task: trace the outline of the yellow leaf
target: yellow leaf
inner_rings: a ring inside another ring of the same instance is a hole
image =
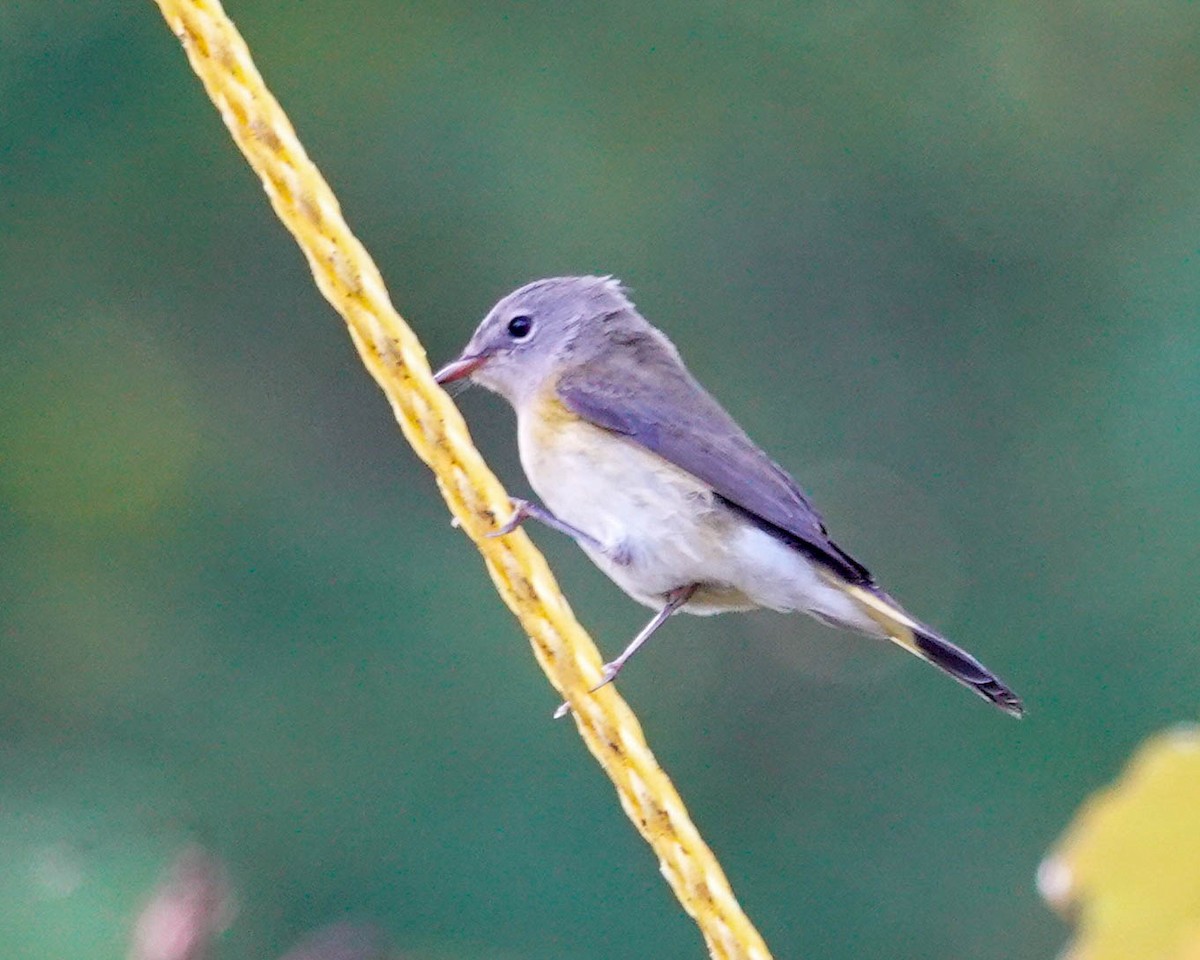
[[[1182,950],[1173,960],[1200,960],[1200,927],[1187,938],[1187,942]]]
[[[1038,884],[1043,896],[1056,907],[1067,909],[1078,918],[1078,936],[1065,956],[1070,960],[1200,960],[1200,727],[1190,726],[1160,734],[1143,745],[1117,783],[1091,797],[1055,849],[1039,868]]]

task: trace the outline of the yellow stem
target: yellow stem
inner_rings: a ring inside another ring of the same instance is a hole
[[[594,695],[587,692],[599,679],[600,656],[593,642],[576,621],[543,557],[521,530],[498,540],[483,536],[509,514],[509,497],[476,451],[458,409],[433,380],[421,343],[391,304],[377,267],[344,222],[337,200],[302,147],[286,115],[266,87],[243,40],[216,0],[155,0],[241,150],[261,180],[275,210],[306,256],[319,289],[344,319],[365,366],[383,390],[408,441],[433,471],[450,509],[481,552],[498,591],[530,637],[537,660],[556,689],[569,701],[581,737],[613,782],[625,811],[658,856],[663,874],[686,911],[697,921],[713,958],[770,960],[765,944],[736,901],[721,868],[693,825],[676,790],[650,751],[635,716],[611,685]]]

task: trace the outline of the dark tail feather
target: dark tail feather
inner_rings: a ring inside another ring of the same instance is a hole
[[[859,603],[864,612],[881,627],[888,637],[901,646],[942,670],[979,695],[1014,717],[1023,717],[1024,708],[1020,698],[1005,684],[970,654],[954,645],[911,617],[889,596],[877,587],[843,584],[842,589]]]
[[[1022,701],[1012,690],[971,655],[935,634],[922,631],[912,631],[916,650],[923,658],[1014,717],[1021,718],[1025,712]]]

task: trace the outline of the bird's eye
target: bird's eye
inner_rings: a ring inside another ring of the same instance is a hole
[[[507,325],[507,330],[510,336],[519,340],[527,338],[533,330],[533,321],[531,317],[524,315],[519,315],[510,319]]]

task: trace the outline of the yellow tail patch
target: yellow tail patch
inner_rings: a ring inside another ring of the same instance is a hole
[[[928,659],[919,651],[913,634],[923,628],[900,607],[885,596],[880,595],[856,585],[842,584],[842,588],[846,594],[860,604],[866,614],[884,630],[888,637],[905,649],[923,659]]]

